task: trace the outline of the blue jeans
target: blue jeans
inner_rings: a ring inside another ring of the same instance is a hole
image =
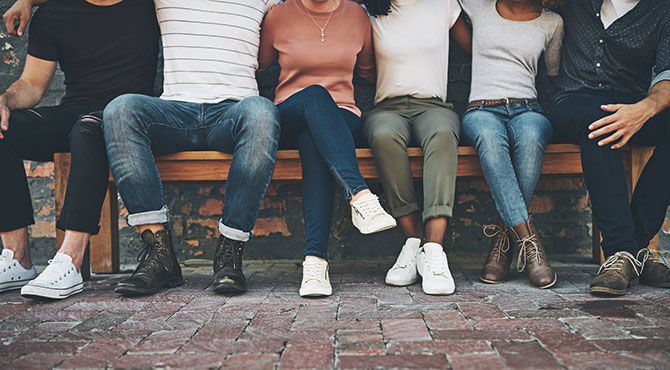
[[[498,212],[505,223],[511,227],[529,221],[528,209],[533,193],[541,172],[543,158],[546,146],[552,137],[553,129],[548,119],[544,116],[539,103],[523,103],[521,104],[509,104],[491,107],[475,107],[467,110],[462,119],[463,132],[477,150],[485,178],[490,188]]]
[[[598,141],[606,137],[588,139],[589,124],[611,114],[601,109],[601,105],[617,103],[622,104],[631,104],[639,102],[645,96],[627,95],[618,93],[596,92],[592,93],[584,92],[570,94],[555,102],[550,115],[558,137],[576,141],[580,148],[584,179],[588,190],[595,222],[603,236],[602,246],[605,258],[621,251],[626,251],[635,255],[640,249],[648,247],[650,240],[657,234],[665,219],[665,214],[670,203],[670,109],[665,110],[648,120],[644,125],[628,142],[632,145],[656,146],[653,154],[645,166],[635,188],[630,203],[625,171],[620,151],[610,149],[611,145],[597,146]]]
[[[250,97],[240,101],[225,101],[214,104],[202,104],[164,100],[137,94],[127,94],[114,99],[104,110],[104,133],[111,171],[129,213],[128,224],[132,226],[167,223],[169,219],[169,213],[165,204],[162,186],[154,156],[190,150],[214,150],[233,154],[224,197],[223,217],[219,223],[219,230],[225,237],[240,241],[248,241],[262,201],[273,173],[280,129],[277,108],[268,100],[261,97]]]
[[[328,240],[334,204],[334,187],[336,183],[342,188],[347,199],[368,187],[359,170],[355,152],[355,137],[360,138],[361,119],[352,112],[338,107],[326,89],[320,86],[313,85],[293,95],[278,105],[281,118],[281,137],[282,147],[298,147],[302,165],[303,189],[303,211],[306,229],[306,240],[305,255],[327,259]]]

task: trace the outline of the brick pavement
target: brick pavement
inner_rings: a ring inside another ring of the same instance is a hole
[[[205,289],[211,268],[201,261],[185,261],[186,285],[154,296],[133,299],[121,298],[112,291],[122,275],[94,276],[83,293],[59,302],[25,300],[16,291],[0,294],[0,368],[134,368],[157,367],[190,368],[374,368],[439,368],[466,369],[535,368],[670,368],[670,291],[635,285],[624,298],[600,299],[589,295],[586,289],[597,267],[578,257],[555,258],[554,264],[559,274],[559,283],[554,289],[541,291],[531,287],[521,275],[514,273],[510,282],[495,286],[481,284],[477,278],[480,257],[451,256],[457,290],[454,295],[439,297],[423,295],[419,284],[404,288],[386,286],[383,281],[385,270],[393,261],[342,262],[331,268],[334,296],[320,299],[302,299],[297,294],[301,267],[296,261],[252,262],[246,266],[250,289],[247,294],[233,297],[218,296]]]

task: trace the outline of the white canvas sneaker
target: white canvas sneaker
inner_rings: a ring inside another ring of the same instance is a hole
[[[34,266],[29,269],[24,269],[14,257],[13,251],[8,249],[3,249],[0,255],[0,292],[2,292],[14,289],[19,289],[37,276],[36,271]]]
[[[310,258],[305,260],[303,263],[303,276],[299,294],[304,297],[307,296],[330,296],[332,293],[332,288],[329,280],[328,267],[328,262]]]
[[[417,279],[417,256],[421,250],[421,239],[415,238],[408,238],[405,243],[395,263],[387,273],[385,280],[386,284],[396,286],[405,286],[413,284]]]
[[[41,274],[21,289],[21,295],[28,297],[41,297],[55,299],[64,299],[83,290],[83,279],[81,273],[77,271],[75,267],[72,263],[71,257],[63,253],[57,253],[53,259],[49,261],[49,264]]]
[[[356,201],[351,203],[352,219],[353,225],[357,227],[362,234],[369,234],[386,230],[396,226],[396,222],[394,218],[383,209],[376,195],[371,193],[360,196]]]
[[[424,243],[423,250],[417,257],[417,269],[423,280],[422,285],[423,290],[426,294],[437,295],[448,295],[454,293],[455,289],[455,284],[449,269],[446,255],[441,245],[436,243]]]

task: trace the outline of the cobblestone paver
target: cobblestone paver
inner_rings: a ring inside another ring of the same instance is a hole
[[[300,264],[294,261],[249,263],[246,267],[250,292],[239,296],[219,296],[206,289],[211,268],[201,261],[187,261],[184,269],[187,284],[151,297],[121,298],[113,292],[113,286],[125,275],[97,275],[88,282],[85,292],[63,301],[33,301],[22,298],[17,291],[0,294],[0,368],[144,368],[148,367],[285,369],[296,368],[442,368],[465,369],[539,368],[670,368],[670,291],[640,285],[632,287],[628,295],[614,299],[591,297],[586,290],[597,267],[578,257],[555,258],[553,263],[559,275],[559,284],[552,290],[539,290],[530,286],[521,274],[513,273],[509,282],[499,285],[486,285],[478,281],[478,268],[482,258],[451,256],[451,264],[458,289],[452,296],[426,296],[418,283],[403,289],[384,285],[384,272],[393,261],[341,262],[331,268],[334,296],[318,299],[302,299],[297,294],[301,275]]]

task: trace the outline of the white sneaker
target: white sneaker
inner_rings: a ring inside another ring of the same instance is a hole
[[[378,197],[372,193],[368,193],[359,197],[357,200],[351,203],[352,217],[352,222],[359,230],[363,234],[369,234],[389,229],[396,226],[396,222],[394,218],[384,210],[379,202]]]
[[[396,286],[405,286],[413,284],[417,279],[417,256],[421,250],[421,240],[417,238],[408,238],[405,243],[395,263],[387,273],[385,280],[386,284]]]
[[[37,276],[36,271],[34,266],[29,269],[24,269],[14,257],[13,251],[8,249],[3,249],[0,255],[0,292],[21,288]]]
[[[328,262],[310,258],[303,261],[303,276],[299,294],[304,297],[307,296],[330,296],[332,293],[332,288],[329,280],[328,267]]]
[[[423,290],[426,294],[437,295],[446,295],[454,293],[455,289],[455,284],[449,269],[446,255],[441,245],[436,243],[424,243],[423,250],[417,257],[417,269],[423,280],[422,285]]]
[[[83,290],[83,279],[81,273],[77,271],[75,267],[72,263],[71,257],[63,253],[57,253],[53,259],[49,261],[49,264],[41,274],[21,289],[21,295],[29,297],[34,296],[55,299],[64,299]]]

